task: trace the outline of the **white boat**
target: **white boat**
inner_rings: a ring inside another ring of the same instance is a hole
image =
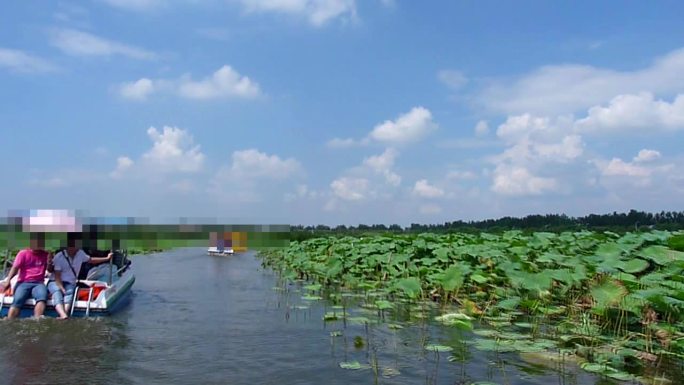
[[[129,302],[132,286],[135,281],[135,277],[131,268],[131,264],[125,253],[116,253],[111,263],[95,266],[88,271],[87,279],[78,281],[82,284],[75,289],[74,298],[72,303],[70,317],[81,317],[109,315],[119,310]],[[6,316],[13,301],[13,289],[16,285],[17,275],[11,281],[11,288],[0,294],[0,316]],[[29,317],[33,315],[33,309],[35,305],[35,300],[31,298],[26,301],[20,312],[20,317]],[[53,301],[49,298],[46,305],[45,316],[52,317],[57,316]]]
[[[225,248],[222,250],[216,247],[209,247],[207,253],[209,255],[214,256],[218,256],[233,255],[235,251],[231,248]]]

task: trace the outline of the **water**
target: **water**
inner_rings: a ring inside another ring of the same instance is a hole
[[[322,321],[323,314],[333,309],[327,301],[303,301],[297,285],[285,285],[285,291],[273,290],[281,283],[273,272],[261,268],[259,260],[249,253],[226,257],[209,257],[200,249],[180,249],[169,252],[133,258],[133,268],[137,278],[130,306],[110,318],[58,320],[25,320],[0,323],[0,383],[15,384],[79,383],[96,384],[372,384],[469,384],[476,381],[490,381],[502,384],[606,384],[613,383],[574,369],[564,372],[522,360],[515,354],[495,354],[479,352],[470,347],[464,352],[439,353],[424,351],[425,343],[443,343],[457,346],[460,336],[456,330],[424,322],[405,324],[402,330],[389,329],[386,323],[370,325]],[[376,361],[379,369],[377,373],[371,369],[349,370],[340,368],[339,363],[355,361],[365,364]],[[449,362],[448,356],[462,355],[462,362]],[[350,309],[353,315],[364,316],[358,309]],[[330,332],[339,332],[340,336],[332,337]],[[355,346],[355,342],[363,341],[363,346]]]

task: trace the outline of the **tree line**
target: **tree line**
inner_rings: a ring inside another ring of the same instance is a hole
[[[591,214],[580,217],[571,217],[563,214],[530,215],[523,217],[512,217],[508,216],[496,219],[490,219],[475,221],[467,221],[459,220],[437,224],[425,224],[413,223],[409,226],[403,227],[397,224],[381,224],[350,226],[340,225],[332,227],[324,225],[309,226],[299,225],[294,225],[290,227],[292,237],[299,240],[318,236],[343,235],[360,235],[366,233],[409,233],[432,232],[437,233],[460,232],[476,233],[481,232],[491,232],[495,233],[509,230],[562,232],[563,231],[576,231],[584,229],[596,231],[612,231],[616,232],[658,230],[679,230],[684,229],[684,211],[662,211],[658,213],[653,213],[631,210],[627,213]]]

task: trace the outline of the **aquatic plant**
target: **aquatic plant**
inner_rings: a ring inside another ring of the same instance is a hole
[[[569,350],[584,360],[582,369],[616,379],[634,378],[647,369],[660,375],[666,362],[684,361],[684,270],[684,234],[659,231],[620,234],[584,231],[559,233],[508,231],[501,234],[417,234],[367,237],[317,238],[291,243],[287,249],[261,253],[263,264],[289,276],[309,280],[309,291],[326,287],[351,293],[362,293],[363,308],[381,313],[407,309],[412,320],[425,318],[426,300],[434,301],[442,307],[457,306],[458,312],[445,314],[436,321],[465,331],[475,328],[471,318],[480,322],[474,333],[485,333],[469,343],[476,349],[498,352],[529,352]],[[313,299],[318,296],[310,293],[303,298]]]

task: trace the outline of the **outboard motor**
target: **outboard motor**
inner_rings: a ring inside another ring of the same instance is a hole
[[[112,260],[112,265],[116,266],[116,270],[120,269],[124,266],[126,257],[125,256],[125,255],[118,250],[117,249],[114,253]]]
[[[113,264],[119,272],[118,275],[121,276],[128,268],[131,264],[131,262],[127,257],[127,253],[122,253],[121,251],[117,250],[114,253],[113,260],[112,258]]]

